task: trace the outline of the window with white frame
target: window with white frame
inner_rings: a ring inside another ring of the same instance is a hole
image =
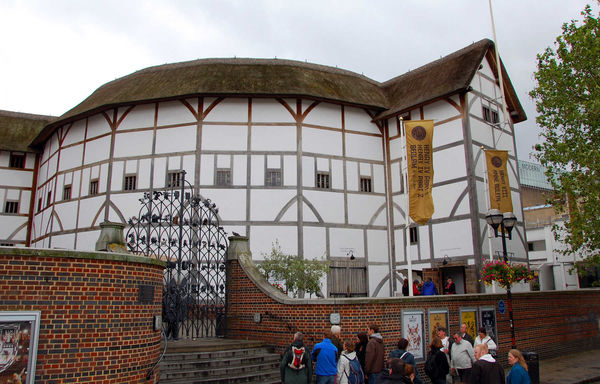
[[[322,189],[330,189],[330,174],[325,172],[317,172],[316,177],[316,187]]]

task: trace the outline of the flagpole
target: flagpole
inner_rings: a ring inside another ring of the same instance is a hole
[[[404,135],[403,156],[403,163],[402,172],[405,185],[405,213],[406,217],[405,234],[405,255],[407,263],[408,275],[408,286],[409,296],[414,296],[413,287],[412,264],[410,249],[410,216],[409,212],[410,206],[409,201],[410,197],[409,192],[408,169],[407,151],[406,132],[403,119],[404,118],[400,117],[401,129]]]
[[[480,146],[484,153],[484,160],[483,158],[484,166],[484,170],[483,170],[485,185],[486,205],[489,209],[490,205],[489,190],[489,185],[487,165],[487,160],[485,154],[485,146]],[[489,260],[493,262],[492,241],[491,233],[488,228],[488,234]],[[496,294],[496,284],[494,280],[492,283],[492,292]]]
[[[495,47],[495,52],[499,85],[502,98],[502,105],[504,121],[504,124],[509,124],[509,118],[507,109],[505,93],[503,84],[502,67],[500,60],[498,41],[497,41],[495,25],[492,7],[492,1],[488,0],[491,20],[491,24],[493,36]],[[502,136],[503,131],[501,130],[498,139]]]

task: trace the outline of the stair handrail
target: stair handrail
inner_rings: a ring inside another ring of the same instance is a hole
[[[161,335],[163,339],[164,343],[164,347],[162,353],[157,361],[153,366],[148,372],[146,376],[146,381],[150,380],[152,376],[154,371],[163,359],[167,349],[168,340],[165,332],[161,328]]]

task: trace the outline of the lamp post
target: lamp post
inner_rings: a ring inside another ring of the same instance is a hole
[[[506,235],[510,240],[512,230],[517,221],[515,215],[511,212],[502,213],[499,209],[490,209],[486,215],[486,221],[494,230],[495,237],[498,237],[498,228],[500,228],[502,243],[503,258],[504,262],[508,264],[508,255],[506,245]],[[512,304],[511,284],[509,282],[506,288],[507,292],[507,296],[509,316],[510,324],[512,349],[516,349],[516,342],[515,337]]]

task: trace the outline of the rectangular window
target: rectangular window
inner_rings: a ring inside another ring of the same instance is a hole
[[[19,203],[18,201],[6,201],[5,204],[5,213],[15,214],[18,213]]]
[[[13,243],[0,243],[0,246],[11,247],[16,245]]]
[[[409,227],[410,242],[411,246],[413,244],[417,244],[418,242],[418,227],[411,227],[410,229]]]
[[[97,195],[98,193],[98,179],[96,179],[90,181],[89,194],[90,195]]]
[[[51,201],[52,193],[51,191],[48,191],[47,196],[47,201],[46,205],[49,206],[51,204],[52,200]]]
[[[267,169],[266,173],[265,184],[268,186],[281,186],[282,184],[281,173],[281,169]]]
[[[137,184],[136,183],[137,179],[136,175],[127,175],[129,176],[125,176],[124,185],[124,190],[134,190],[137,188]]]
[[[12,169],[13,168],[23,169],[25,165],[25,154],[23,153],[15,153],[11,152],[10,154],[9,165]]]
[[[491,111],[489,107],[484,106],[482,107],[483,115],[483,119],[487,122],[492,122],[491,117]]]
[[[494,124],[498,124],[499,122],[499,113],[497,111],[493,111],[491,112],[492,116],[492,123]]]
[[[217,169],[216,176],[216,185],[231,185],[231,170],[229,169]]]
[[[361,192],[372,192],[372,183],[371,178],[365,177],[361,177],[360,182],[360,187]]]
[[[71,185],[65,185],[63,189],[63,200],[67,200],[71,199],[71,195],[72,187]]]
[[[38,200],[38,205],[37,210],[39,213],[42,209],[42,199],[41,196]]]
[[[172,171],[167,173],[167,187],[171,188],[176,187],[180,187],[181,185],[182,176],[181,171]]]
[[[330,189],[330,175],[327,173],[318,172],[316,175],[316,186],[317,188],[326,189]]]

